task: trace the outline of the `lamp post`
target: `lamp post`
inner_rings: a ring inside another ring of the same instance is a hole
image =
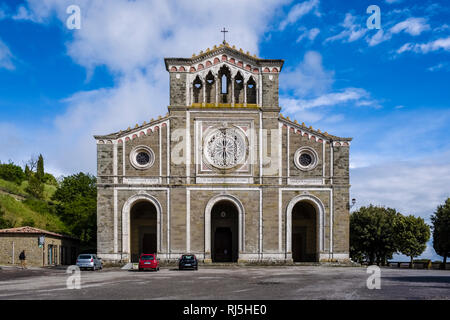
[[[352,203],[349,208],[349,210],[350,208],[351,210],[356,203],[356,199],[354,198],[352,198]]]

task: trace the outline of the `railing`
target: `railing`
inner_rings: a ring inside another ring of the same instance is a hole
[[[413,264],[413,269],[434,269],[432,270],[441,269],[450,270],[450,263],[446,263],[444,267],[442,262],[431,262],[431,260],[427,260],[429,261],[414,261]],[[410,268],[411,263],[410,262],[400,261],[389,261],[388,264],[389,267],[404,268]]]

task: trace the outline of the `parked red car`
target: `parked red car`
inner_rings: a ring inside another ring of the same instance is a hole
[[[159,271],[160,267],[159,266],[159,258],[158,260],[155,254],[141,254],[139,261],[139,271],[146,270],[150,270]]]

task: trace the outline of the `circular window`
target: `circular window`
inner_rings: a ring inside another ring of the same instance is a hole
[[[134,148],[130,154],[130,161],[133,166],[137,169],[146,169],[152,166],[155,158],[154,153],[151,148],[150,148],[146,146],[138,146]]]
[[[318,158],[317,154],[315,150],[309,147],[304,147],[297,150],[294,155],[294,162],[297,168],[301,170],[310,170],[315,168],[318,162]]]
[[[221,128],[215,130],[206,137],[204,144],[204,154],[208,163],[215,167],[223,169],[228,169],[244,163],[247,150],[245,137],[239,129],[233,128]]]

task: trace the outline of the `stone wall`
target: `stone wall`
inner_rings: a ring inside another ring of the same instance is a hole
[[[173,106],[185,106],[186,104],[186,81],[187,73],[176,73],[170,72],[170,105]],[[179,78],[176,77],[178,76]]]
[[[262,107],[278,107],[279,103],[279,73],[262,73]]]
[[[76,263],[72,259],[73,256],[77,257],[79,245],[77,241],[66,238],[59,238],[54,236],[46,235],[45,236],[44,246],[40,249],[38,244],[39,234],[0,234],[0,265],[16,265],[20,265],[19,255],[25,249],[26,261],[27,265],[36,267],[49,265],[48,256],[48,249],[49,245],[53,245],[53,254],[56,259],[52,265],[69,264]],[[66,257],[61,257],[61,247],[66,247]],[[13,242],[14,244],[14,264],[13,263]]]

